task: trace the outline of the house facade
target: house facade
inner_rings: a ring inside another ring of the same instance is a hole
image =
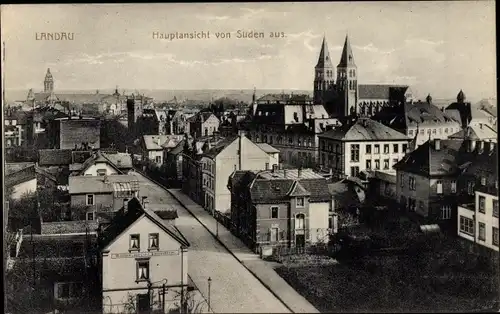
[[[269,170],[259,171],[234,171],[229,180],[228,185],[231,190],[231,219],[233,223],[234,232],[253,250],[262,254],[272,248],[281,246],[302,248],[315,243],[328,243],[330,233],[336,230],[336,216],[333,210],[333,204],[326,179],[309,169],[279,169],[279,165]]]
[[[209,112],[199,112],[194,116],[188,119],[189,123],[189,130],[190,134],[194,137],[210,136],[214,135],[214,133],[219,131],[220,121],[213,113]]]
[[[263,148],[249,140],[242,131],[240,135],[229,137],[222,141],[212,148],[204,153],[201,158],[203,180],[204,200],[205,208],[212,213],[217,210],[223,213],[229,213],[231,206],[231,193],[227,187],[228,177],[236,170],[256,170],[271,169],[272,166],[278,164],[277,150],[267,146]]]
[[[319,164],[322,169],[331,169],[333,177],[342,178],[352,176],[357,176],[361,171],[368,170],[390,170],[397,162],[403,158],[408,148],[409,139],[407,136],[371,119],[364,118],[360,118],[348,125],[325,132],[319,136]]]
[[[163,165],[164,161],[164,150],[173,148],[183,139],[184,135],[145,135],[142,137],[141,144],[143,160],[150,160],[154,162],[157,166]]]
[[[186,291],[188,284],[188,242],[176,227],[165,224],[157,214],[143,207],[137,198],[132,198],[110,225],[99,233],[99,245],[101,253],[100,266],[100,277],[102,281],[102,287],[103,313],[122,313],[131,310],[138,313],[146,313],[152,310],[159,310],[164,313],[174,309],[180,304],[181,297]]]

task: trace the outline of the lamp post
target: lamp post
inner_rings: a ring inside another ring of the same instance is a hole
[[[208,302],[209,310],[211,310],[211,300],[210,296],[211,290],[211,284],[212,280],[210,276],[208,279]]]

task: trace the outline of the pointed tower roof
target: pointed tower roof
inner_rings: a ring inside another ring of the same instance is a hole
[[[466,98],[465,95],[462,90],[460,90],[457,96],[457,101],[458,103],[462,103],[464,102]]]
[[[432,102],[432,98],[430,94],[430,92],[426,98],[426,102],[429,104],[433,103]]]
[[[324,35],[318,60],[316,67],[317,68],[329,67],[333,67],[331,61],[327,44],[325,36]]]
[[[340,63],[339,61],[338,67],[356,66],[354,60],[353,53],[350,44],[349,39],[347,34],[345,40],[345,41],[342,53]]]
[[[45,78],[45,80],[51,80],[53,79],[52,75],[50,71],[50,68],[48,68],[47,71]]]

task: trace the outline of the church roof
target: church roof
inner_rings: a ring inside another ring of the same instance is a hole
[[[325,36],[324,38],[323,36],[323,41],[322,43],[320,52],[316,68],[333,67],[331,62],[328,47]]]
[[[348,36],[346,35],[345,41],[340,61],[338,65],[338,67],[356,66],[354,61],[352,49],[350,45],[350,42]]]
[[[405,85],[395,85],[373,84],[358,84],[359,99],[377,99],[388,100],[397,96],[405,95],[404,94],[409,87]]]

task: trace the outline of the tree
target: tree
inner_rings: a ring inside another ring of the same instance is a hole
[[[183,297],[180,291],[174,291],[175,295],[174,298],[175,302],[173,307],[169,311],[169,313],[180,313],[182,297],[184,300],[184,309],[183,313],[203,313],[210,312],[207,301],[201,297],[197,301],[196,294],[196,290],[193,290],[185,292]]]

